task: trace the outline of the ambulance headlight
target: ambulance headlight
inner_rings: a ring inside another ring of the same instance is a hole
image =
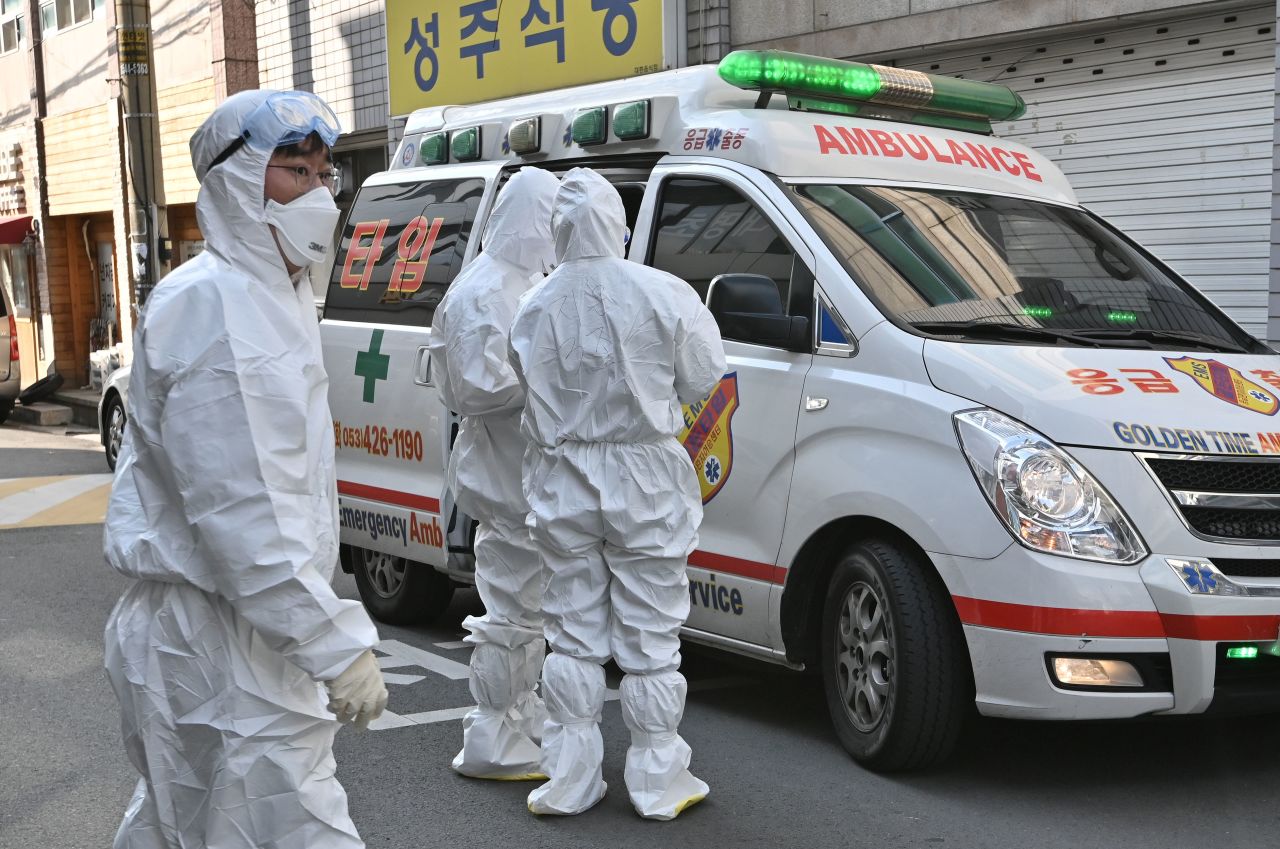
[[[995,411],[982,409],[956,413],[954,420],[961,447],[985,496],[1013,536],[1029,548],[1054,554],[1113,563],[1132,564],[1148,554],[1136,530],[1103,487],[1075,460],[1046,437]]]

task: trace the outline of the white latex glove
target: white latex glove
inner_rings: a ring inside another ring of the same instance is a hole
[[[378,663],[371,650],[366,650],[343,672],[335,679],[325,682],[330,698],[328,709],[334,713],[340,722],[353,722],[358,729],[365,730],[369,723],[381,715],[388,699],[388,695]]]

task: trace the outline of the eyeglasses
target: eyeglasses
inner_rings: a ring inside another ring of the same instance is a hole
[[[303,192],[310,191],[313,185],[313,178],[318,178],[323,186],[336,198],[342,187],[341,170],[337,165],[331,165],[329,169],[314,175],[309,167],[304,165],[282,165],[268,164],[267,167],[285,169],[293,172],[298,190]]]

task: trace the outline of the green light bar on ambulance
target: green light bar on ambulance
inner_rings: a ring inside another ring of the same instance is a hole
[[[572,123],[571,135],[573,142],[581,146],[586,146],[604,143],[607,139],[607,107],[599,106],[579,110],[575,113]]]
[[[613,109],[613,130],[616,137],[621,140],[636,140],[648,138],[650,131],[649,122],[650,102],[646,100],[618,104]]]
[[[738,88],[825,99],[837,102],[861,102],[910,110],[998,121],[1014,120],[1025,113],[1025,104],[1019,95],[1002,85],[922,73],[918,71],[830,59],[779,51],[743,51],[733,51],[720,61],[718,68],[721,77]]]
[[[464,162],[478,160],[481,155],[481,136],[479,127],[472,127],[464,129],[456,130],[451,134],[450,147],[453,158],[459,162]]]
[[[448,160],[448,152],[447,134],[442,132],[428,134],[422,140],[419,147],[419,154],[423,164],[428,165],[444,164]]]

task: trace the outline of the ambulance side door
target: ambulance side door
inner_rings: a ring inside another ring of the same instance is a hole
[[[443,512],[445,436],[448,416],[436,388],[427,347],[435,308],[467,258],[480,207],[493,174],[453,169],[428,178],[394,171],[367,180],[345,224],[331,275],[321,331],[335,433],[342,542],[441,568],[446,566],[447,515]]]
[[[680,436],[690,454],[702,491],[705,511],[698,550],[690,557],[691,614],[686,627],[761,646],[769,642],[771,588],[784,572],[776,567],[793,469],[795,435],[805,376],[813,360],[810,346],[799,352],[745,338],[723,340],[729,369],[718,387],[706,401],[685,408],[685,429]],[[772,185],[761,186],[732,169],[711,164],[660,164],[651,176],[642,210],[638,245],[647,245],[645,263],[686,280],[704,300],[711,281],[721,274],[744,273],[768,276],[778,287],[782,306],[791,315],[813,317],[813,256],[771,200]]]

